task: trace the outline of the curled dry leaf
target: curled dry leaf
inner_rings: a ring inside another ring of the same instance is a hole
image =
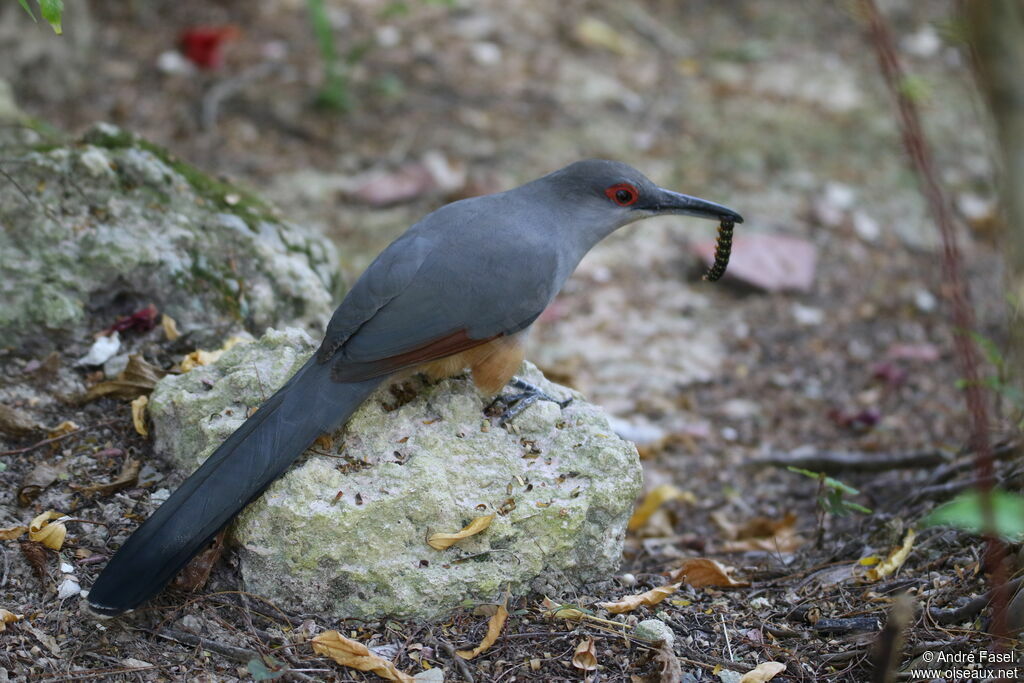
[[[39,515],[31,521],[29,528],[29,539],[42,544],[48,548],[57,551],[61,549],[67,534],[67,530],[64,524],[58,520],[65,516],[61,513],[53,510],[49,510]]]
[[[27,506],[41,494],[43,490],[52,484],[62,475],[66,472],[67,462],[60,462],[55,464],[40,462],[27,474],[18,490],[18,501],[21,506]]]
[[[23,619],[25,615],[15,614],[5,609],[0,608],[0,632],[5,631],[8,623],[14,623]]]
[[[84,486],[77,486],[73,485],[72,488],[84,493],[99,493],[105,496],[110,495],[119,490],[135,485],[138,481],[138,477],[141,465],[140,461],[129,457],[125,459],[120,472],[115,480],[109,483],[101,484],[95,484]]]
[[[653,660],[659,665],[659,683],[676,683],[683,680],[682,668],[678,658],[675,655],[671,646],[666,641],[662,641],[658,647]]]
[[[578,621],[587,616],[584,612],[577,608],[570,606],[556,603],[549,598],[545,597],[541,604],[545,610],[544,615],[551,618],[561,618],[574,621]]]
[[[28,530],[28,526],[20,525],[11,527],[0,529],[0,540],[12,540],[18,538]]]
[[[684,582],[695,588],[707,587],[728,588],[744,587],[749,586],[749,582],[742,582],[736,581],[729,576],[729,572],[734,570],[708,558],[691,558],[683,561],[680,567],[672,573],[670,580]]]
[[[58,437],[63,436],[72,432],[79,430],[80,428],[75,422],[68,420],[62,422],[49,432],[48,437],[52,439]]]
[[[213,568],[222,555],[226,530],[222,530],[215,537],[212,543],[197,555],[178,573],[173,582],[173,587],[188,592],[195,592],[201,589],[208,581]]]
[[[103,396],[110,396],[126,400],[133,400],[141,395],[149,395],[158,380],[168,374],[159,368],[147,362],[141,355],[131,354],[125,369],[117,375],[115,379],[99,383],[90,388],[85,397],[86,401],[94,400]]]
[[[575,649],[572,659],[572,666],[583,671],[593,671],[597,669],[598,665],[595,647],[593,639],[588,637],[581,641]]]
[[[721,551],[728,552],[765,551],[770,552],[793,552],[806,542],[796,531],[797,515],[790,513],[781,519],[772,519],[765,517],[757,517],[739,526],[731,524],[721,515],[713,514],[712,518],[730,540],[722,544]]]
[[[491,647],[497,639],[508,618],[508,611],[505,603],[497,606],[495,613],[489,619],[487,632],[484,638],[479,645],[470,651],[459,650],[455,653],[463,659],[469,660],[474,658]]]
[[[389,661],[369,651],[363,644],[345,637],[335,630],[331,630],[318,635],[312,639],[313,650],[318,654],[328,656],[339,664],[362,671],[372,672],[384,679],[412,683],[414,678],[400,671]]]
[[[50,555],[41,544],[25,539],[20,539],[19,546],[23,555],[44,588],[48,586],[49,579],[48,578],[47,566]]]
[[[671,484],[662,484],[648,492],[641,503],[636,509],[628,523],[628,531],[635,531],[644,526],[653,513],[666,503],[673,500],[682,500],[688,503],[696,503],[696,498],[691,492],[685,492]]]
[[[202,366],[209,365],[217,361],[224,353],[240,343],[246,343],[250,341],[248,338],[239,336],[232,336],[224,343],[220,349],[213,351],[196,350],[186,355],[180,365],[182,372],[188,372],[197,367]]]
[[[430,536],[427,542],[431,547],[437,550],[445,550],[461,540],[479,533],[488,528],[495,516],[494,514],[475,518],[472,522],[456,533],[436,533]]]
[[[165,313],[161,315],[161,322],[162,328],[167,339],[172,342],[178,339],[181,335],[181,334],[177,327],[176,320]]]
[[[786,665],[778,662],[764,662],[744,675],[740,679],[740,683],[765,683],[773,678],[781,672],[786,670]]]
[[[889,576],[898,570],[908,558],[913,546],[916,535],[914,529],[908,530],[901,546],[891,551],[888,557],[883,561],[866,572],[866,578],[871,581],[876,581]]]
[[[631,611],[641,606],[653,606],[659,603],[669,596],[677,591],[680,585],[679,583],[674,583],[669,585],[655,588],[646,592],[639,594],[627,596],[617,601],[611,602],[601,602],[596,604],[608,611],[617,614]]]
[[[146,424],[146,412],[148,404],[148,395],[140,395],[131,402],[131,412],[134,427],[137,433],[144,437],[148,438],[149,434]]]
[[[38,431],[42,431],[44,428],[27,414],[13,407],[2,404],[0,404],[0,431],[13,436],[20,437],[28,435]]]

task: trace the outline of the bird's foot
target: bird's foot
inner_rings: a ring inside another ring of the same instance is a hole
[[[566,408],[573,400],[572,396],[564,400],[559,400],[551,396],[539,387],[514,376],[508,385],[520,391],[512,394],[499,394],[485,409],[485,414],[490,416],[499,415],[499,424],[504,425],[517,416],[536,401],[541,400],[553,402],[561,408]]]

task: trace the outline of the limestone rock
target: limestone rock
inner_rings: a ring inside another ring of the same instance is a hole
[[[336,253],[330,244],[297,226],[278,220],[259,199],[171,157],[165,150],[102,123],[75,145],[38,144],[12,148],[7,154],[12,182],[0,182],[0,318],[0,347],[18,347],[36,352],[60,347],[107,327],[119,316],[153,304],[177,320],[180,331],[193,333],[196,342],[218,341],[234,326],[256,331],[287,323],[319,331],[341,296]]]
[[[485,403],[467,377],[432,384],[414,377],[397,392],[382,386],[333,438],[328,455],[316,447],[244,512],[232,528],[246,589],[297,610],[324,612],[340,617],[377,617],[435,618],[466,601],[496,601],[506,589],[522,594],[536,579],[571,591],[575,585],[607,576],[618,568],[626,524],[640,485],[641,471],[635,448],[615,435],[602,411],[566,388],[547,382],[536,368],[526,362],[520,375],[559,398],[573,393],[575,400],[565,409],[541,401],[521,413],[510,432],[482,416]],[[150,401],[157,449],[190,471],[240,424],[249,407],[256,406],[304,362],[315,346],[301,330],[270,331],[259,341],[234,347],[215,364],[160,381]],[[425,543],[433,532],[456,532],[477,516],[496,514],[488,530],[441,552]]]

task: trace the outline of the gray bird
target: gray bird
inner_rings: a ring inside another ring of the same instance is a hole
[[[88,593],[89,606],[100,615],[116,615],[135,608],[160,592],[178,571],[248,504],[276,480],[319,435],[340,428],[380,383],[416,370],[437,378],[457,375],[468,368],[481,393],[495,396],[509,381],[522,390],[521,405],[544,396],[535,388],[513,377],[522,360],[524,334],[560,290],[582,258],[599,241],[622,226],[650,216],[677,214],[741,223],[743,217],[725,206],[657,187],[641,173],[624,163],[586,159],[506,192],[453,202],[427,215],[386,248],[360,277],[333,315],[317,353],[222,444],[117,551]]]

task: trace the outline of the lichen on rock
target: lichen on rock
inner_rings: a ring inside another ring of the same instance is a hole
[[[640,483],[641,471],[635,447],[615,436],[603,412],[566,388],[547,382],[535,367],[526,362],[520,375],[560,398],[572,393],[575,400],[566,408],[539,401],[516,418],[510,431],[500,427],[481,413],[486,404],[467,376],[433,384],[413,377],[397,392],[383,385],[333,438],[329,452],[317,446],[241,515],[232,528],[246,589],[297,610],[360,618],[400,617],[436,618],[467,601],[496,600],[505,590],[523,594],[538,577],[567,592],[584,582],[604,578],[618,568],[626,526]],[[256,406],[302,364],[316,346],[299,330],[271,331],[258,341],[233,348],[215,364],[160,381],[150,401],[157,450],[190,471],[242,422],[249,408]],[[441,552],[425,542],[433,532],[456,532],[477,516],[496,515],[488,529]]]
[[[331,243],[296,225],[275,218],[271,210],[251,194],[174,158],[164,150],[108,124],[98,124],[76,144],[42,144],[9,148],[8,176],[0,184],[0,346],[34,350],[56,348],[104,328],[119,316],[152,303],[177,320],[179,328],[201,343],[219,339],[233,327],[259,332],[272,325],[294,324],[318,332],[341,296],[337,254]]]

